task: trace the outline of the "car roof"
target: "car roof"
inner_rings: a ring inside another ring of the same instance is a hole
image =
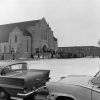
[[[0,64],[0,75],[2,70],[2,69],[6,67],[6,66],[18,64],[28,64],[26,62],[20,61],[1,61]]]
[[[0,61],[0,66],[7,66],[15,64],[26,64],[26,62],[22,61],[2,61],[1,63]]]

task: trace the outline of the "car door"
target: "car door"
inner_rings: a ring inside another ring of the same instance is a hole
[[[92,93],[92,100],[100,100],[100,86],[95,85],[93,88]]]
[[[91,97],[92,95],[92,100],[100,100],[100,72],[92,79],[91,83],[92,81],[93,86],[92,90],[92,94]]]

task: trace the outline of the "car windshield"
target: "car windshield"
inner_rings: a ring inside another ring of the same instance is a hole
[[[100,70],[94,77],[91,81],[92,83],[97,85],[100,86]]]
[[[100,77],[100,71],[94,76],[96,77]]]
[[[27,64],[15,64],[13,65],[6,66],[2,71],[1,74],[2,75],[15,74],[19,72],[21,72],[27,70]]]

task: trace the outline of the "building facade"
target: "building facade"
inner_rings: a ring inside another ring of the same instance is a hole
[[[41,18],[43,19],[30,21],[16,23],[1,25],[0,26],[0,54],[7,53],[13,54],[13,53],[17,55],[15,56],[24,56],[29,57],[35,53],[36,53],[37,48],[40,51],[42,51],[44,47],[48,50],[52,50],[56,52],[58,47],[57,42],[57,38],[55,38],[53,32],[48,24],[45,19],[46,18]]]
[[[29,54],[30,56],[31,52],[31,35],[27,33],[26,34],[25,30],[23,35],[23,31],[19,30],[21,29],[17,27],[15,27],[11,32],[9,36],[9,49],[10,47],[9,51],[10,49],[10,53],[16,53],[17,55],[18,57],[18,55],[20,56],[23,55],[21,56],[25,55],[28,55]]]

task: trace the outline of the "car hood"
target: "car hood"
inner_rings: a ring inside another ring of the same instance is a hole
[[[63,78],[62,78],[58,81],[61,83],[68,84],[77,85],[81,86],[90,87],[90,81],[92,78],[92,76],[78,75],[70,75],[70,76]]]

